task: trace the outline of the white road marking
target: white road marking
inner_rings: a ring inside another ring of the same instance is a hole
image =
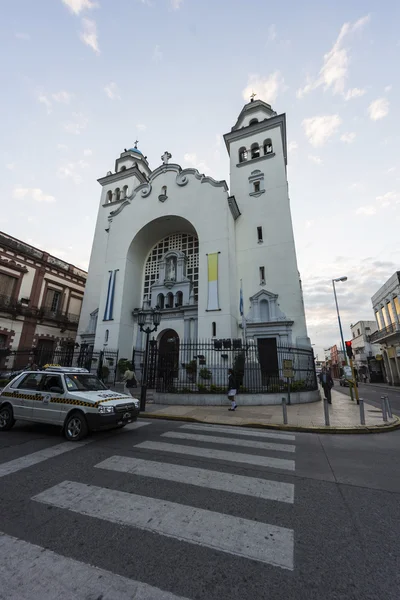
[[[187,424],[180,427],[179,429],[185,429],[199,431],[207,431],[219,433],[235,434],[239,436],[244,436],[264,438],[275,438],[290,441],[295,441],[295,435],[293,434],[270,431],[272,432],[259,431],[260,430],[241,427],[212,425],[192,424]]]
[[[295,467],[295,460],[290,460],[256,455],[244,454],[214,449],[157,442],[146,441],[135,445],[135,448],[138,448],[163,452],[170,452],[184,455],[185,456],[193,456],[210,459],[215,459],[264,467],[270,467],[287,470],[294,471]]]
[[[54,600],[55,598],[81,600],[100,598],[106,600],[188,600],[160,589],[63,556],[37,545],[0,533],[0,598],[24,600]]]
[[[113,456],[100,463],[95,467],[114,471],[182,483],[245,495],[263,499],[289,503],[294,504],[294,488],[293,484],[243,476],[197,468],[145,460],[123,456]]]
[[[148,425],[152,424],[152,422],[146,421],[146,422],[141,420],[133,423],[128,424],[121,430],[124,431],[135,430]]]
[[[75,450],[92,442],[94,440],[88,440],[81,442],[65,442],[21,457],[4,463],[0,464],[0,478],[19,471],[67,452]]]
[[[225,445],[236,446],[281,452],[287,452],[294,453],[296,448],[294,445],[273,443],[274,442],[265,442],[249,440],[236,439],[225,437],[197,434],[180,432],[176,431],[171,431],[163,434],[161,437],[209,443]]]
[[[65,481],[35,496],[33,500],[96,518],[141,529],[190,543],[211,548],[215,550],[293,570],[294,539],[293,530],[276,526],[188,506],[172,502],[76,482]]]

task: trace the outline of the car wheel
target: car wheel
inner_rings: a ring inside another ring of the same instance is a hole
[[[14,425],[15,424],[15,420],[13,416],[13,411],[11,406],[9,405],[5,405],[0,408],[0,431],[7,431],[11,429]]]
[[[68,441],[79,441],[87,435],[88,431],[86,420],[83,414],[79,412],[75,412],[70,414],[67,418],[65,422],[64,429],[64,435]]]

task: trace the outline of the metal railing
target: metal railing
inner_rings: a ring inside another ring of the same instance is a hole
[[[52,310],[51,307],[43,307],[41,308],[29,306],[27,302],[23,302],[9,295],[0,294],[0,310],[9,313],[30,316],[40,319],[45,319],[57,321],[57,322],[77,326],[79,322],[79,314],[68,313],[57,310]]]
[[[317,385],[313,349],[281,345],[270,348],[267,353],[253,341],[245,345],[240,340],[213,340],[177,342],[160,349],[155,342],[151,343],[149,357],[149,375],[148,388],[155,388],[158,392],[179,393],[226,393],[228,382],[228,369],[233,369],[235,377],[240,393],[260,394],[285,392],[288,388],[288,381],[284,372],[284,360],[292,360],[293,376],[290,381],[291,392],[317,390]]]
[[[393,323],[389,325],[382,329],[378,330],[370,335],[369,339],[370,343],[373,343],[383,339],[383,338],[387,337],[392,334],[399,332],[400,334],[400,327],[397,323]]]

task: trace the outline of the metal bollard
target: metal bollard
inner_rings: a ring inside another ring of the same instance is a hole
[[[327,399],[324,399],[324,408],[325,420],[325,424],[326,426],[330,426],[329,411],[328,403]]]
[[[382,417],[384,422],[387,422],[388,419],[387,418],[386,401],[386,397],[385,396],[381,396],[381,401]]]
[[[285,425],[288,424],[287,409],[286,400],[287,399],[283,397],[282,400],[283,419],[283,422]]]
[[[360,396],[359,400],[360,412],[360,421],[361,425],[365,425],[365,414],[364,405],[364,401]]]
[[[386,394],[385,398],[387,414],[390,420],[391,419],[393,418],[390,402],[388,397]]]

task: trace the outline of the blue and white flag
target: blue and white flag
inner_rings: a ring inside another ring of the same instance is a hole
[[[109,278],[107,292],[107,296],[103,321],[113,320],[113,309],[114,301],[115,287],[115,283],[117,270],[109,271]]]
[[[243,294],[242,285],[242,281],[241,279],[240,292],[240,301],[239,305],[240,315],[243,316]]]

